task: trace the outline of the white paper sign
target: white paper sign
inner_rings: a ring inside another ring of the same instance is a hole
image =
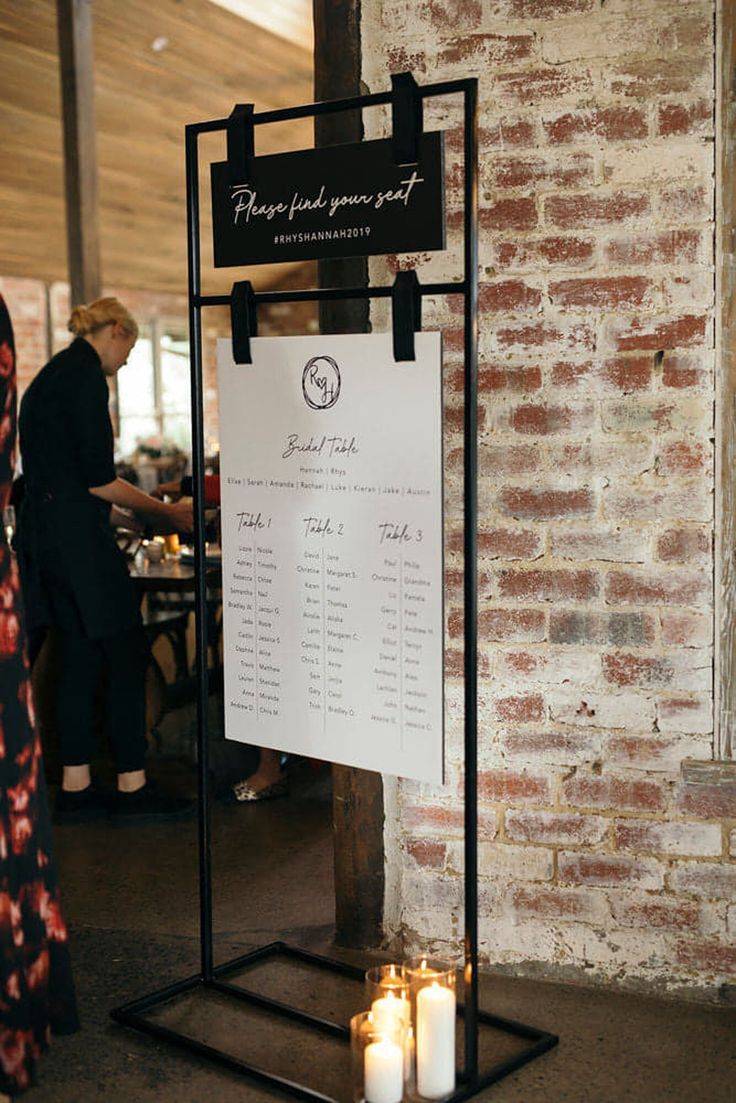
[[[394,363],[389,335],[347,335],[257,338],[252,341],[253,365],[234,365],[229,340],[218,341],[220,417],[226,737],[251,744],[440,784],[443,771],[443,627],[441,357],[440,333],[416,335],[416,362]]]

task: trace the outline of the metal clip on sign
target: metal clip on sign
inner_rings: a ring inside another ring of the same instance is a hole
[[[255,294],[250,280],[233,283],[230,299],[231,326],[232,338],[233,359],[236,364],[252,364],[252,356],[250,342],[250,338],[257,336],[257,315]]]
[[[394,158],[398,165],[413,165],[419,161],[419,144],[423,129],[423,103],[418,86],[412,74],[408,72],[391,75],[392,93],[392,135]]]
[[[250,174],[250,162],[255,155],[254,148],[254,126],[253,122],[254,104],[236,104],[228,119],[226,130],[227,152],[227,159],[231,184],[239,184],[246,183]]]
[[[415,269],[398,272],[391,290],[392,312],[393,352],[395,361],[412,361],[416,360],[414,335],[421,330],[421,294],[420,285]]]

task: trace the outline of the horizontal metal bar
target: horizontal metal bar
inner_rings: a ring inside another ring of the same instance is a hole
[[[347,299],[391,298],[392,287],[364,287],[338,289],[337,288],[255,292],[256,303],[275,303],[321,301],[341,301]],[[422,296],[467,294],[464,281],[450,281],[452,282],[419,285],[419,292]],[[197,306],[229,306],[231,302],[231,295],[194,295],[193,300]]]
[[[341,112],[392,103],[392,92],[384,92],[324,101],[289,108],[253,113],[253,125],[260,125]],[[418,93],[424,99],[440,96],[464,93],[472,80],[456,80],[418,86]],[[228,118],[224,118],[189,124],[185,127],[188,133],[201,133],[227,129]]]
[[[557,1037],[548,1032],[511,1019],[503,1017],[484,1011],[479,1011],[478,1016],[479,1020],[487,1024],[521,1037],[529,1038],[535,1041],[550,1037]],[[464,1013],[464,1006],[459,1003],[458,1008],[459,1015]]]
[[[289,956],[316,966],[329,969],[334,972],[362,981],[365,976],[365,969],[322,955],[283,942],[281,952],[285,956]]]
[[[205,985],[209,989],[213,989],[224,994],[231,995],[240,1000],[311,1027],[340,1038],[349,1038],[350,1032],[349,1028],[336,1022],[318,1017],[293,1006],[224,981],[215,980]]]
[[[174,1044],[190,1052],[206,1058],[236,1072],[247,1076],[261,1083],[281,1089],[298,1098],[318,1103],[339,1103],[335,1098],[284,1077],[268,1072],[264,1069],[237,1058],[203,1042],[199,1041],[170,1028],[135,1015],[127,1015],[124,1020],[125,1024],[138,1030]]]
[[[528,1064],[558,1044],[557,1036],[549,1034],[534,1045],[493,1066],[489,1071],[461,1085],[444,1103],[462,1103],[483,1091],[493,1084],[499,1081]]]
[[[114,1009],[109,1013],[115,1021],[122,1021],[124,1016],[138,1014],[158,1004],[167,1002],[174,997],[203,984],[203,975],[199,973],[182,981],[178,982]]]
[[[270,943],[216,966],[213,971],[213,977],[218,978],[229,973],[256,963],[269,957],[277,955],[282,952],[284,943],[280,941]]]

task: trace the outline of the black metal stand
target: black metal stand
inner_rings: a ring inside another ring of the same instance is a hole
[[[193,458],[195,497],[196,629],[198,690],[198,784],[199,806],[200,971],[192,977],[111,1011],[116,1021],[172,1043],[251,1078],[304,1099],[335,1103],[332,1097],[254,1065],[147,1018],[144,1014],[192,991],[206,989],[274,1013],[320,1032],[349,1041],[349,1028],[231,983],[227,978],[274,957],[313,965],[353,980],[362,980],[363,970],[277,941],[216,967],[213,958],[211,828],[207,718],[208,691],[206,575],[204,536],[204,456],[201,310],[209,305],[232,305],[233,296],[203,296],[201,289],[198,138],[204,132],[227,131],[229,153],[238,156],[233,134],[246,118],[252,126],[393,103],[395,116],[421,118],[421,112],[405,109],[409,81],[419,102],[434,96],[462,95],[464,111],[464,269],[461,281],[416,286],[415,295],[462,295],[464,299],[464,679],[465,720],[464,743],[464,842],[465,872],[464,1003],[457,1009],[464,1021],[464,1061],[457,1088],[445,1103],[461,1103],[557,1045],[556,1035],[478,1010],[477,706],[477,412],[478,248],[477,79],[467,79],[417,86],[410,77],[403,83],[394,79],[394,91],[253,114],[241,106],[228,118],[193,124],[186,128],[186,148]],[[381,287],[255,293],[255,303],[292,302],[395,297],[391,286]],[[526,1041],[515,1054],[483,1071],[479,1071],[479,1023]]]

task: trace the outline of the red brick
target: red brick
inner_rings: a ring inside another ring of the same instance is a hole
[[[393,73],[410,71],[423,74],[427,73],[427,59],[425,51],[411,51],[402,45],[389,45],[386,54],[389,71]]]
[[[548,777],[524,773],[514,773],[502,770],[479,771],[478,780],[478,796],[481,801],[515,804],[519,802],[550,803],[550,783]]]
[[[701,238],[698,230],[682,229],[647,235],[638,235],[634,238],[624,238],[611,240],[605,247],[605,258],[613,264],[630,265],[654,265],[695,263],[698,258]]]
[[[628,357],[608,359],[601,365],[600,376],[603,381],[611,387],[626,393],[648,389],[652,380],[653,362],[651,357]]]
[[[503,742],[506,756],[515,756],[538,764],[545,762],[565,765],[584,759],[594,759],[600,752],[599,739],[595,733],[578,731],[560,732],[516,730],[512,729],[504,733]]]
[[[428,868],[443,868],[446,860],[446,844],[441,842],[423,839],[411,839],[404,844],[407,852],[415,861],[417,865]]]
[[[702,598],[709,593],[710,583],[707,575],[674,571],[646,575],[620,571],[612,571],[609,575],[606,590],[606,601],[613,604],[653,605],[697,605]]]
[[[665,797],[661,784],[653,781],[631,779],[623,777],[595,776],[576,775],[568,779],[563,786],[564,799],[567,804],[580,808],[616,809],[645,812],[662,811],[665,806]]]
[[[695,613],[679,611],[668,611],[660,613],[660,624],[663,643],[673,646],[689,646],[706,645],[712,642],[712,618],[705,614]]]
[[[552,302],[556,305],[569,307],[576,306],[610,308],[639,306],[646,301],[651,287],[650,281],[644,277],[634,276],[623,276],[619,277],[606,277],[571,279],[550,284],[549,291]]]
[[[663,532],[657,539],[656,552],[657,559],[667,562],[676,562],[701,561],[708,557],[711,552],[711,540],[709,532],[701,529],[670,529]]]
[[[600,854],[592,855],[574,853],[570,854],[562,853],[559,857],[559,878],[561,882],[575,883],[600,886],[636,886],[640,888],[654,890],[662,888],[664,883],[664,871],[660,863],[652,859],[637,859],[626,857]]]
[[[448,600],[461,600],[463,592],[463,584],[464,576],[462,570],[457,570],[449,569],[445,571],[445,592]],[[490,578],[488,572],[481,570],[478,575],[478,585],[481,592],[490,585]]]
[[[498,577],[499,594],[506,598],[522,598],[532,601],[589,600],[597,596],[599,589],[599,580],[596,572],[589,570],[568,571],[564,570],[502,570]]]
[[[674,675],[673,668],[666,658],[621,653],[602,655],[602,669],[604,680],[609,683],[620,686],[640,686],[650,688],[671,685]]]
[[[690,475],[699,473],[706,469],[710,457],[710,453],[702,442],[684,439],[669,442],[663,447],[660,453],[657,466],[658,474],[666,476]]]
[[[505,63],[526,58],[531,54],[534,44],[534,35],[502,35],[488,33],[484,34],[467,34],[450,39],[446,46],[439,52],[438,63],[443,66],[464,63],[471,65],[480,61],[485,65],[492,63]]]
[[[702,51],[695,55],[688,56],[683,53],[667,58],[666,63],[653,64],[651,58],[614,64],[610,68],[610,89],[614,96],[623,95],[642,100],[650,100],[655,97],[677,94],[691,94],[700,76],[705,77],[710,58],[710,52]]]
[[[463,677],[464,673],[464,658],[462,650],[448,647],[445,651],[445,673],[447,677]],[[487,678],[490,672],[488,657],[481,653],[478,656],[478,676]]]
[[[580,112],[567,113],[543,123],[548,142],[555,144],[574,142],[578,143],[588,137],[598,140],[602,138],[608,141],[647,138],[648,132],[646,113],[638,108],[628,107],[612,107]]]
[[[541,721],[544,716],[544,700],[540,694],[529,694],[499,698],[495,702],[495,711],[498,718],[503,721],[513,723],[524,723]]]
[[[535,198],[520,198],[506,198],[499,200],[491,206],[481,206],[479,213],[479,224],[482,230],[530,230],[535,228],[538,222]],[[462,226],[462,214],[458,222]],[[452,219],[448,216],[448,227]]]
[[[657,722],[661,731],[674,731],[686,733],[709,733],[712,729],[711,703],[709,699],[694,697],[670,697],[659,699],[657,703]]]
[[[615,821],[615,841],[618,849],[678,855],[699,855],[712,856],[721,852],[720,826],[713,824],[687,823],[676,822],[662,823],[646,820],[623,819]]]
[[[636,320],[619,329],[615,333],[616,346],[621,350],[638,349],[666,350],[673,348],[693,347],[705,343],[707,318],[701,315],[687,315],[682,317],[657,323],[643,323]]]
[[[594,0],[509,0],[509,17],[516,19],[553,19],[559,16],[592,11],[594,4]]]
[[[567,266],[582,267],[592,260],[594,254],[595,246],[593,239],[571,236],[553,236],[534,241],[530,240],[506,241],[498,244],[495,252],[499,268],[527,267],[535,266],[543,262],[555,266]]]
[[[480,461],[481,474],[495,476],[501,474],[524,474],[536,472],[540,465],[540,454],[534,445],[513,446],[498,445],[485,447],[481,452]]]
[[[658,202],[659,212],[664,219],[669,222],[683,221],[691,223],[697,220],[708,219],[712,212],[713,201],[712,196],[712,188],[707,190],[701,185],[686,187],[679,185],[671,185],[662,188]]]
[[[492,126],[481,126],[478,130],[478,146],[481,153],[499,147],[529,147],[535,145],[535,128],[532,122],[524,120],[513,120],[503,119],[498,123]],[[462,153],[464,149],[465,132],[463,127],[453,127],[444,131],[446,148],[450,152]]]
[[[519,346],[523,348],[537,348],[549,345],[555,346],[556,351],[560,346],[570,350],[594,350],[596,346],[596,332],[591,326],[584,323],[569,323],[564,329],[546,322],[540,321],[533,324],[513,327],[502,327],[497,330],[496,337],[502,347]]]
[[[542,553],[543,549],[541,536],[534,530],[495,529],[491,530],[480,530],[477,536],[480,558],[531,559],[539,557]],[[447,546],[450,551],[461,552],[464,546],[462,532],[451,533]]]
[[[594,513],[596,505],[595,497],[592,491],[586,487],[570,490],[561,490],[549,488],[505,487],[499,495],[500,510],[506,515],[528,520],[542,520],[561,519],[578,516],[589,516]]]
[[[559,844],[592,845],[600,842],[604,837],[608,828],[608,821],[600,816],[565,813],[512,810],[506,812],[505,820],[507,836],[513,840],[551,844]]]
[[[677,799],[677,807],[681,812],[706,819],[736,819],[736,776],[733,779],[710,784],[692,783],[684,783],[678,788]]]
[[[736,974],[736,946],[719,942],[713,940],[696,942],[683,940],[677,944],[676,955],[678,963],[697,971],[720,974]]]
[[[513,903],[517,912],[543,919],[572,920],[587,922],[595,922],[601,919],[601,901],[589,893],[572,890],[520,887],[514,892]]]
[[[509,425],[515,432],[531,435],[546,435],[575,430],[583,430],[592,427],[594,414],[593,407],[576,407],[535,404],[525,404],[510,410]]]
[[[479,369],[478,380],[478,390],[482,393],[487,393],[503,390],[526,393],[538,390],[542,384],[542,375],[540,367],[513,367],[500,364],[482,364]]]
[[[528,188],[552,185],[562,188],[583,186],[594,182],[595,170],[593,158],[585,154],[577,154],[569,161],[550,161],[542,157],[518,156],[494,163],[491,173],[491,182],[495,188]]]
[[[542,100],[552,99],[571,94],[582,94],[591,90],[593,83],[590,71],[586,69],[574,70],[567,64],[566,66],[552,66],[542,69],[496,74],[495,83],[495,90],[500,96],[510,98],[523,105],[530,106]]]
[[[429,828],[438,834],[462,832],[464,823],[463,809],[439,805],[409,805],[403,807],[402,816],[404,824],[409,828]]]
[[[445,326],[442,331],[443,353],[447,360],[447,354],[453,352],[464,353],[464,328],[461,326]]]
[[[464,411],[461,406],[457,408],[445,406],[444,414],[445,430],[458,432],[462,431],[464,422]],[[479,431],[484,427],[486,418],[486,408],[479,404],[477,414]]]
[[[726,864],[707,862],[689,862],[676,866],[671,876],[671,886],[675,892],[693,895],[700,898],[731,901],[736,898],[736,864]]]
[[[608,196],[601,196],[594,194],[583,194],[571,196],[550,196],[545,203],[545,215],[552,224],[563,229],[575,229],[635,220],[650,213],[650,199],[646,194],[619,192]]]
[[[554,610],[550,616],[550,642],[566,644],[599,644],[613,646],[639,646],[653,643],[655,629],[653,616],[645,613],[603,613],[573,610]]]
[[[525,311],[538,308],[541,303],[541,293],[538,289],[530,287],[521,281],[512,280],[494,284],[482,284],[479,289],[479,308],[482,313]],[[460,302],[458,305],[461,310],[464,305]]]
[[[708,381],[708,374],[700,365],[697,360],[693,360],[693,354],[666,353],[662,362],[662,386],[677,389],[686,389],[705,385]]]
[[[657,900],[614,902],[613,908],[615,921],[628,926],[680,931],[693,931],[698,929],[700,924],[700,908],[691,902],[667,899],[663,897]]]
[[[546,635],[546,615],[539,610],[525,609],[483,609],[478,616],[479,638],[491,642],[542,642]]]

